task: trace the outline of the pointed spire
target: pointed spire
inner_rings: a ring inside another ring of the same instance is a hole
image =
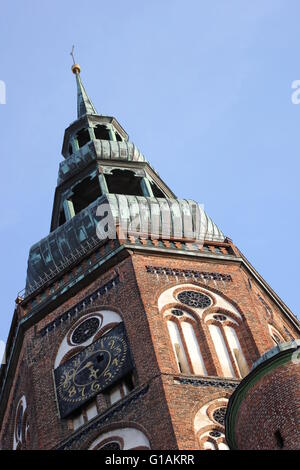
[[[77,91],[77,116],[79,120],[82,117],[87,114],[98,114],[83,85],[81,80],[80,73],[81,70],[80,65],[75,63],[74,54],[73,56],[74,50],[74,45],[71,54],[73,61],[72,72],[76,75]]]

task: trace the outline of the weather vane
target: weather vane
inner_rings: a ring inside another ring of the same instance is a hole
[[[75,65],[74,50],[74,44],[72,47],[72,52],[71,50],[70,54],[73,60],[73,65]]]

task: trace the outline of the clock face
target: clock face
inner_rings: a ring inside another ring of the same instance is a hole
[[[123,324],[121,323],[99,339],[84,349],[68,361],[57,368],[54,372],[58,399],[61,417],[64,417],[88,400],[117,381],[129,372],[132,368],[132,364]]]

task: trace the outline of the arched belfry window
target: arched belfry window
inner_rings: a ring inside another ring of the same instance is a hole
[[[122,322],[122,318],[118,313],[111,310],[104,309],[100,309],[88,313],[84,315],[71,327],[61,343],[56,356],[54,368],[57,368],[89,346]],[[129,374],[115,384],[110,388],[106,389],[102,394],[106,406],[110,406],[130,393],[133,387],[131,374]],[[95,397],[85,405],[74,411],[71,417],[72,419],[73,430],[75,430],[95,417],[98,413],[97,401]]]
[[[94,129],[95,138],[97,139],[104,140],[112,140],[111,137],[109,128],[105,125],[102,125],[98,124],[100,125],[96,125]]]
[[[184,374],[205,375],[219,375],[230,378],[241,378],[249,372],[249,367],[245,355],[243,343],[241,336],[241,328],[242,318],[235,306],[221,296],[206,289],[192,284],[171,287],[161,294],[158,301],[158,306],[165,318],[173,350],[179,371]]]
[[[105,177],[109,193],[127,195],[144,196],[142,183],[143,179],[141,176],[137,176],[134,171],[129,170],[125,169],[113,169],[110,174],[106,174]]]
[[[83,147],[86,144],[90,141],[90,137],[89,130],[87,129],[81,129],[81,130],[77,132],[76,136],[79,148]]]
[[[224,397],[213,400],[203,405],[196,414],[194,420],[194,428],[197,444],[201,450],[229,450],[225,437],[225,420],[226,408],[228,403],[228,399]]]

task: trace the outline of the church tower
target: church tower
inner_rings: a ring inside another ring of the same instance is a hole
[[[300,337],[300,326],[297,319],[232,242],[195,201],[177,198],[134,144],[115,117],[98,114],[82,83],[79,64],[72,66],[77,86],[77,118],[65,131],[62,152],[64,160],[60,163],[49,234],[30,249],[25,290],[17,299],[7,344],[6,359],[0,374],[0,448],[5,449],[185,449],[227,449],[224,421],[228,399],[259,357],[274,346]]]

